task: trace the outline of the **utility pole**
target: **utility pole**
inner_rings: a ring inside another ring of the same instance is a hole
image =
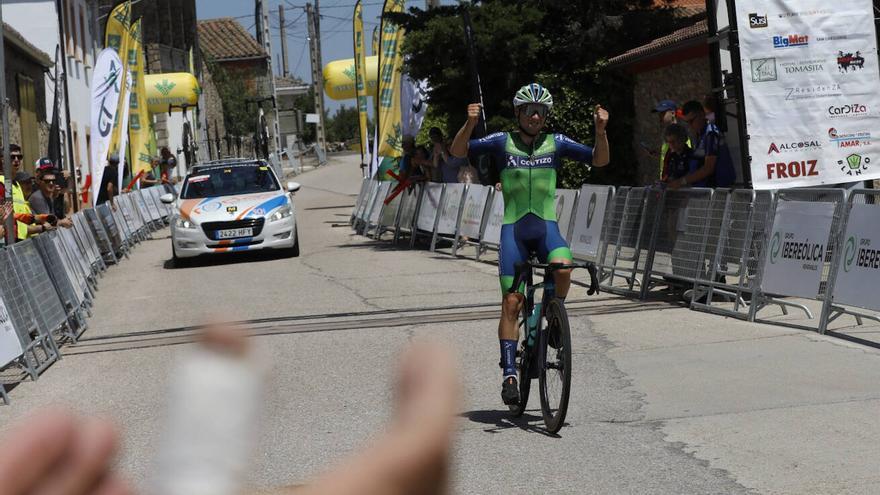
[[[265,88],[271,96],[273,120],[272,127],[274,150],[277,156],[281,149],[279,126],[279,117],[276,102],[276,92],[275,77],[272,60],[271,38],[271,34],[269,21],[265,3],[261,0],[255,0],[255,6],[256,28],[257,40],[266,52],[268,59],[266,75],[268,82]]]
[[[284,6],[280,4],[278,5],[279,12],[280,32],[281,42],[282,76],[286,78],[289,76],[288,58],[287,43],[284,10]]]
[[[310,54],[315,102],[315,111],[318,115],[318,120],[316,132],[317,142],[322,150],[327,151],[326,143],[324,121],[324,102],[323,97],[324,89],[324,84],[322,70],[322,63],[320,47],[320,37],[319,24],[317,20],[318,15],[310,3],[306,3],[306,8],[309,36]]]

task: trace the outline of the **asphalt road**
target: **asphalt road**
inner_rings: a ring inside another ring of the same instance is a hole
[[[212,259],[182,269],[173,266],[167,229],[136,248],[131,259],[111,269],[102,280],[89,330],[37,383],[25,383],[12,391],[13,406],[0,407],[2,428],[35,407],[62,402],[90,414],[108,415],[120,424],[126,440],[121,467],[140,484],[150,471],[175,354],[191,345],[192,333],[187,327],[210,319],[247,320],[269,371],[263,421],[249,481],[259,487],[302,482],[368,441],[385,423],[390,412],[390,382],[397,357],[410,340],[430,336],[447,342],[457,351],[465,394],[455,447],[454,488],[459,493],[876,493],[880,488],[877,460],[880,456],[880,354],[876,350],[796,330],[746,323],[690,311],[670,302],[641,303],[607,294],[586,302],[583,289],[573,294],[574,385],[566,427],[555,437],[544,433],[536,398],[523,420],[511,420],[500,400],[496,325],[498,284],[494,265],[421,250],[400,249],[353,235],[347,221],[360,183],[356,157],[344,156],[299,178],[304,187],[296,196],[302,256],[290,260],[261,254]]]

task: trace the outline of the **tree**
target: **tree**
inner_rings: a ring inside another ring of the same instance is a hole
[[[348,141],[355,139],[359,139],[359,114],[356,107],[347,107],[343,105],[336,112],[327,122],[327,140],[335,142]]]
[[[607,170],[597,169],[587,174],[583,166],[566,164],[560,178],[562,187],[576,187],[584,182],[627,184],[635,179],[627,164],[635,163],[635,153],[631,145],[633,110],[630,94],[631,82],[626,76],[603,70],[607,59],[669,32],[677,23],[668,4],[657,8],[655,0],[592,0],[586,3],[568,0],[486,0],[479,3],[423,10],[415,9],[394,18],[408,28],[403,50],[407,57],[406,69],[414,78],[427,78],[431,89],[429,104],[438,120],[444,116],[449,130],[454,133],[464,122],[464,109],[471,99],[471,80],[460,9],[468,8],[472,22],[489,132],[515,129],[512,97],[518,87],[537,80],[553,92],[555,105],[547,128],[584,142],[593,142],[592,109],[599,101],[613,113],[609,131],[614,166]]]
[[[222,102],[225,128],[230,136],[245,136],[250,137],[254,131],[254,112],[249,106],[248,98],[249,94],[245,80],[242,74],[228,70],[214,60],[207,60],[206,64]]]

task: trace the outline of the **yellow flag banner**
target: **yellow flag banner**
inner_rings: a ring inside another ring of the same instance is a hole
[[[361,156],[363,162],[368,153],[368,117],[367,112],[368,98],[368,94],[366,86],[366,58],[364,38],[364,29],[362,13],[362,5],[361,0],[358,0],[356,4],[353,19],[354,45],[354,58],[356,78],[356,88],[361,146]]]
[[[105,34],[105,47],[114,49],[119,55],[125,67],[129,67],[129,50],[131,43],[131,2],[129,0],[118,5],[108,17]],[[120,79],[120,98],[110,144],[110,154],[117,153],[120,157],[125,155],[119,152],[119,147],[121,135],[120,130],[121,115],[126,107],[129,90],[124,71]]]
[[[386,13],[403,13],[405,5],[405,0],[385,0],[381,24],[381,48],[379,56],[379,85],[378,98],[379,146],[378,155],[382,157],[402,157],[401,99],[400,95],[401,81],[401,68],[403,60],[401,49],[403,43],[405,32],[401,26],[386,18]]]
[[[141,20],[137,20],[131,27],[131,35],[132,45],[130,51],[134,52],[129,59],[129,66],[132,76],[132,83],[130,100],[129,127],[132,175],[136,175],[142,171],[149,171],[151,167],[151,161],[152,155],[149,151],[151,115],[148,110],[147,104],[145,80],[145,59],[142,41]]]
[[[379,33],[378,26],[373,27],[372,40],[371,55],[378,56],[379,46]]]

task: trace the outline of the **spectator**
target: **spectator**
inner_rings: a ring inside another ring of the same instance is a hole
[[[38,172],[35,181],[36,186],[31,194],[28,198],[28,202],[32,211],[36,214],[43,215],[53,214],[52,204],[54,199],[56,175],[55,170],[50,168],[38,168]]]
[[[71,213],[72,197],[71,193],[72,187],[72,180],[69,171],[65,170],[57,175],[56,186],[55,185],[56,193],[53,203],[53,211],[55,215],[59,220],[68,219]]]
[[[405,178],[410,176],[413,166],[412,161],[415,151],[415,138],[411,136],[404,136],[402,143],[403,154],[400,158],[398,167],[401,177]]]
[[[695,171],[669,184],[670,188],[675,189],[688,185],[692,185],[700,187],[730,187],[735,181],[735,173],[729,150],[719,129],[713,124],[708,122],[703,105],[696,101],[689,101],[683,107],[683,119],[688,125],[693,143],[694,157],[698,160],[699,166]]]
[[[97,198],[96,206],[107,202],[112,202],[113,198],[117,195],[119,190],[118,179],[119,155],[113,154],[108,157],[107,165],[104,168],[103,174]]]
[[[18,183],[13,180],[12,188],[13,208],[14,213],[17,218],[21,215],[29,215],[30,211],[26,197]],[[21,171],[21,167],[23,156],[20,146],[13,144],[9,145],[13,179]],[[30,228],[27,223],[20,221],[16,219],[16,233],[15,237],[20,240],[27,238]],[[0,197],[5,198],[5,178],[2,174],[2,168],[0,171]],[[3,160],[2,153],[0,153],[0,168],[3,166]]]
[[[432,165],[431,156],[427,148],[423,146],[420,146],[415,149],[412,160],[413,172],[408,176],[414,181],[428,181],[431,176]]]
[[[149,171],[140,179],[141,187],[151,187],[162,183],[162,167],[161,160],[158,156],[151,159],[151,170]]]
[[[461,167],[467,165],[468,161],[466,157],[460,158],[451,155],[443,134],[439,128],[433,126],[428,133],[433,145],[432,162],[436,170],[439,171],[440,181],[447,183],[455,183],[459,182],[458,176]]]
[[[32,211],[29,203],[29,199],[35,190],[34,178],[29,172],[18,172],[14,179],[13,187],[17,187],[25,200],[21,206],[15,210],[15,220],[25,227],[19,229],[16,240],[20,241],[30,237],[53,229],[57,219],[52,214],[36,213]]]
[[[178,163],[177,160],[167,147],[163,147],[160,152],[161,156],[161,173],[159,177],[163,181],[172,182],[176,173]]]
[[[668,150],[664,157],[664,164],[662,168],[662,182],[669,184],[676,182],[697,170],[699,161],[693,157],[693,149],[689,146],[688,131],[684,126],[677,124],[672,124],[666,127],[664,134],[664,144],[667,146]]]
[[[666,129],[671,125],[677,123],[677,104],[672,100],[667,99],[659,102],[651,112],[657,114],[661,130],[665,133]],[[656,149],[650,149],[647,145],[643,145],[651,158],[659,158],[661,181],[663,173],[666,155],[669,149],[665,136],[661,143],[659,154]],[[692,146],[689,138],[687,141],[688,146]]]

